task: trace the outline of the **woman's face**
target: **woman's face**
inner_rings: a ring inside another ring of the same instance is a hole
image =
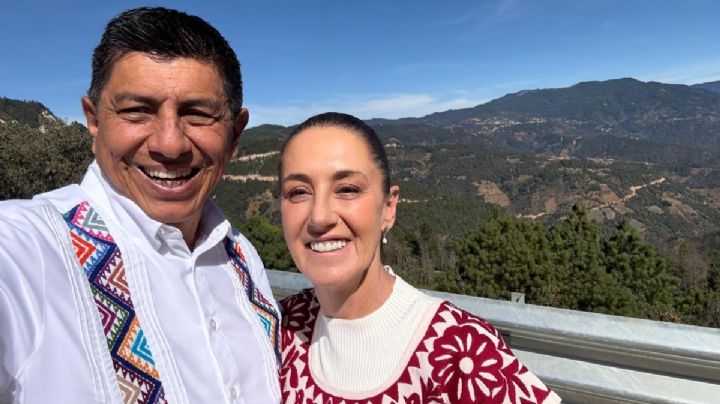
[[[375,160],[371,158],[368,147],[360,135],[347,129],[334,126],[320,126],[309,128],[296,135],[287,146],[282,157],[281,188],[281,215],[285,239],[291,254],[299,270],[309,278],[315,287],[348,288],[356,287],[361,281],[365,271],[371,268],[381,269],[380,250],[381,231],[390,229],[393,225],[398,197],[398,188],[393,186],[388,197],[382,190],[383,176]]]

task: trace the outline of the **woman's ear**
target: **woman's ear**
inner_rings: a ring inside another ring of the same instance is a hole
[[[389,231],[393,226],[395,221],[397,205],[399,200],[399,186],[394,185],[390,187],[390,191],[385,203],[383,210],[383,223],[382,227],[385,231]]]

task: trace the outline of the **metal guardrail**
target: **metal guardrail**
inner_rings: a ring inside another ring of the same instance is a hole
[[[720,329],[693,326],[583,312],[431,291],[424,292],[448,301],[489,321],[503,334],[507,342],[523,363],[558,393],[566,403],[720,403]],[[311,286],[301,274],[269,270],[268,277],[277,299]]]

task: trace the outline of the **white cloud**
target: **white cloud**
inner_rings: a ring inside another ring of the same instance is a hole
[[[284,125],[296,125],[311,116],[322,112],[333,111],[343,112],[352,114],[362,119],[379,118],[395,119],[399,118],[424,116],[434,112],[439,112],[454,109],[473,107],[488,100],[474,97],[456,97],[442,98],[428,94],[388,94],[384,95],[347,96],[323,102],[289,103],[278,105],[261,105],[248,103],[248,108],[250,112],[250,127],[268,123]]]
[[[456,17],[445,20],[436,21],[434,25],[441,26],[460,25],[471,24],[482,28],[486,28],[502,21],[514,18],[518,12],[518,0],[500,0],[495,2],[485,3],[480,3],[480,6],[470,11],[465,11]]]
[[[720,80],[720,60],[711,60],[690,64],[680,65],[661,71],[651,73],[645,76],[640,77],[640,80],[647,81],[654,81],[666,83],[683,84],[693,84]]]
[[[511,17],[516,8],[517,2],[516,0],[501,0],[496,7],[495,12],[493,19],[496,21],[504,20]]]

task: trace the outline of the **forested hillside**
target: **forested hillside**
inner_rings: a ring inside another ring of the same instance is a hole
[[[23,101],[0,97],[0,124],[5,123],[14,122],[27,125],[32,128],[38,128],[45,123],[59,122],[60,120],[56,117],[41,103],[34,101]]]
[[[504,299],[512,292],[525,292],[528,303],[720,327],[720,94],[707,89],[622,79],[579,84],[565,89],[535,90],[513,94],[474,108],[433,114],[423,118],[370,121],[386,144],[395,181],[402,189],[397,221],[384,252],[386,261],[415,286]],[[232,222],[254,241],[268,268],[293,270],[280,227],[276,176],[280,147],[291,128],[265,125],[247,130],[241,137],[239,153],[213,196]],[[82,125],[48,124],[36,115],[48,115],[40,103],[27,103],[28,110],[0,123],[0,190],[3,198],[26,196],[78,179],[91,156],[88,136]]]
[[[693,85],[692,87],[720,93],[720,81],[715,81],[713,82],[701,83]]]
[[[377,127],[386,142],[395,181],[402,189],[396,227],[391,231],[384,255],[400,274],[420,287],[495,298],[509,298],[510,292],[523,292],[530,303],[655,319],[720,326],[720,294],[716,285],[720,269],[720,255],[717,241],[720,210],[707,206],[707,200],[652,166],[635,162],[600,161],[577,158],[550,158],[501,150],[482,144],[461,144],[428,142],[422,131],[432,132],[432,128],[414,126],[419,143],[413,143],[400,131],[392,131],[387,124]],[[291,260],[285,249],[279,222],[277,171],[279,147],[290,129],[276,126],[265,126],[247,130],[240,143],[241,153],[216,191],[216,200],[231,219],[246,230],[270,268],[293,269]],[[696,240],[694,233],[706,235]]]
[[[79,181],[82,177],[88,164],[92,159],[90,138],[85,127],[76,123],[69,125],[59,122],[47,123],[41,128],[33,128],[28,125],[15,122],[0,123],[0,199],[28,198],[38,193]]]

